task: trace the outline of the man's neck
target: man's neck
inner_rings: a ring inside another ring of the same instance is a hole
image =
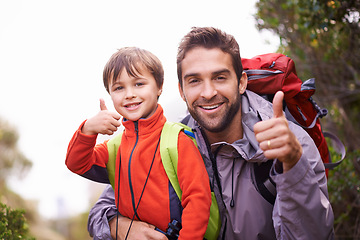
[[[204,131],[210,144],[211,144],[219,142],[223,142],[232,143],[240,139],[242,139],[243,135],[243,132],[241,118],[241,110],[239,114],[233,118],[232,122],[229,124],[227,128],[220,132],[211,132],[204,129]]]

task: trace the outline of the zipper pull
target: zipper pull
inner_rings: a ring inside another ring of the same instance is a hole
[[[138,122],[136,120],[134,123],[135,128],[135,132],[138,133]]]

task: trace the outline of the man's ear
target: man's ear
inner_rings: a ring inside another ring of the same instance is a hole
[[[178,84],[179,92],[182,99],[186,102],[182,87],[181,86],[179,82]]]
[[[243,94],[245,91],[247,87],[248,77],[247,79],[247,74],[244,72],[242,72],[242,77],[241,75],[239,86],[239,90],[240,94]]]

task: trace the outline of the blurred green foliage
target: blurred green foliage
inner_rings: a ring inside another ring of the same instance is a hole
[[[360,0],[259,0],[256,5],[257,9],[255,17],[258,30],[269,30],[280,37],[280,46],[278,51],[289,56],[294,60],[299,77],[304,80],[314,77],[316,81],[316,93],[314,97],[319,106],[326,107],[329,111],[329,115],[321,120],[323,129],[336,134],[344,143],[347,149],[347,154],[345,160],[333,170],[329,170],[328,181],[329,196],[334,211],[335,219],[334,227],[336,239],[360,239],[360,126],[359,121],[360,107]],[[341,159],[329,144],[333,162]]]
[[[36,205],[29,203],[20,196],[9,189],[7,182],[11,176],[24,177],[32,166],[32,162],[25,156],[22,153],[18,146],[19,135],[16,128],[0,117],[0,240],[33,239],[29,234],[34,235],[37,239],[42,240],[54,239],[55,240],[66,240],[90,239],[87,229],[87,218],[88,212],[80,215],[63,219],[56,219],[43,221],[37,212]]]
[[[316,93],[314,97],[321,107],[336,108],[339,114],[338,123],[328,116],[326,128],[343,136],[342,139],[350,151],[358,149],[360,145],[360,126],[358,119],[360,112],[360,16],[360,0],[326,0],[322,1],[314,0],[259,0],[256,5],[258,10],[255,15],[256,25],[259,30],[269,30],[279,36],[281,45],[279,51],[294,59],[299,77],[304,80],[314,77],[316,81]]]
[[[344,161],[337,167],[333,170],[329,170],[328,181],[328,188],[330,200],[332,205],[335,217],[334,228],[336,233],[337,239],[360,239],[360,177],[354,167],[354,161],[360,161],[360,151],[358,150],[348,154]],[[335,161],[339,159],[333,149],[331,149],[332,155]]]
[[[0,118],[0,189],[6,185],[6,181],[9,176],[14,175],[20,176],[24,176],[27,171],[32,167],[32,162],[24,156],[17,146],[19,137],[18,133],[14,127],[4,120]]]
[[[32,240],[36,239],[32,237],[29,234],[29,228],[27,224],[26,220],[24,216],[25,211],[21,209],[12,209],[4,204],[0,202],[0,239],[13,240],[18,240],[23,239],[28,240]]]

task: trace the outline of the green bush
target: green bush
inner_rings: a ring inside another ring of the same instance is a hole
[[[24,216],[25,211],[21,209],[12,209],[4,204],[0,202],[0,239],[3,240],[15,240],[22,239],[29,240],[33,240],[36,239],[30,236],[29,235],[29,229]]]
[[[341,164],[333,170],[329,170],[328,187],[330,201],[332,205],[335,217],[334,227],[335,231],[336,239],[360,239],[360,178],[359,173],[355,170],[354,163],[358,159],[360,158],[360,151],[358,150],[349,153]],[[334,155],[333,151],[332,155]]]

